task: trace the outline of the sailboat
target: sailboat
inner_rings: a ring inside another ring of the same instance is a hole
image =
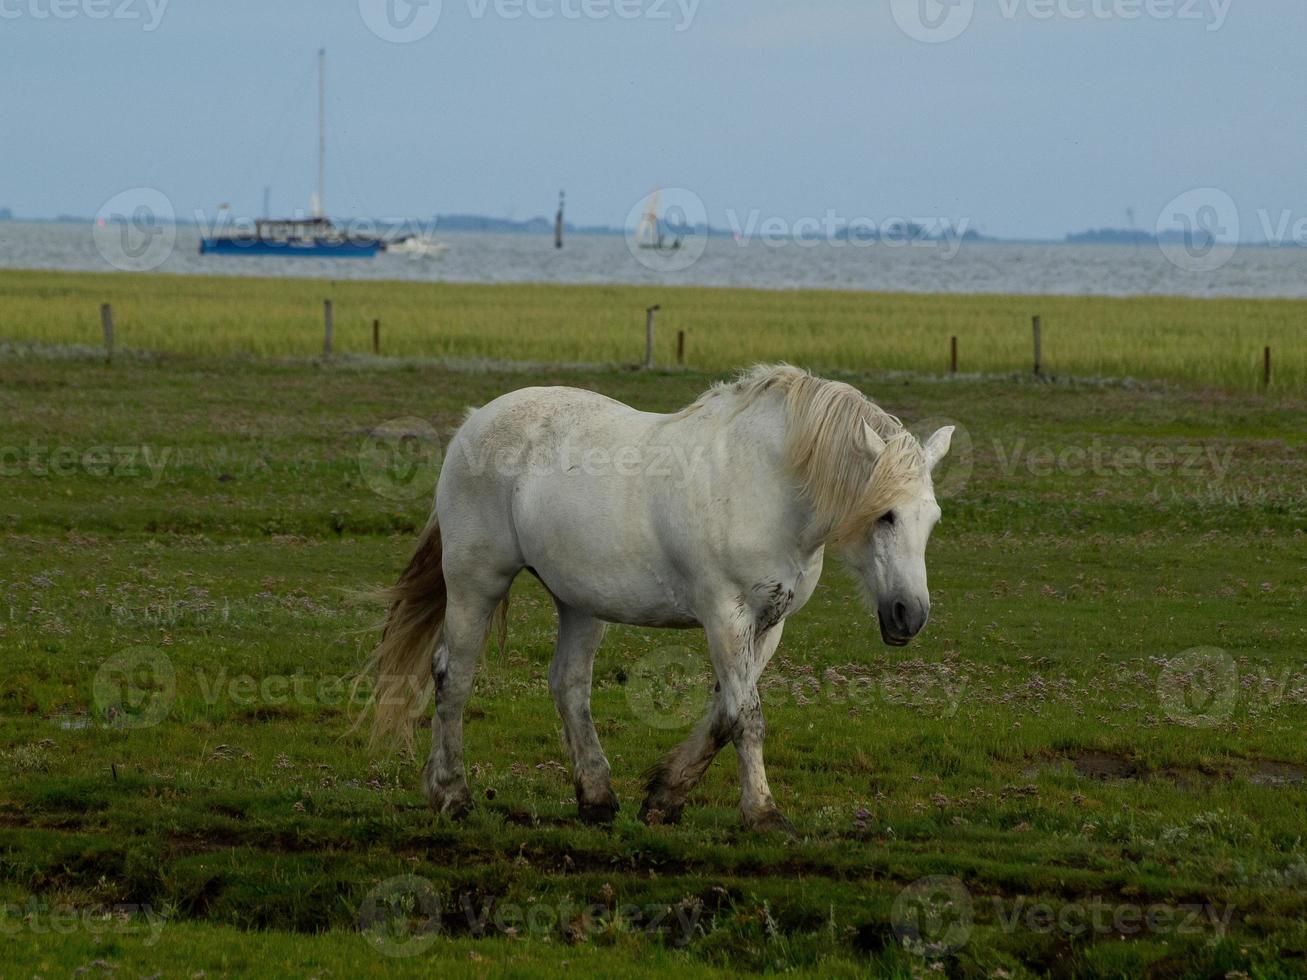
[[[669,241],[663,231],[658,214],[660,198],[660,188],[655,188],[647,199],[645,210],[635,232],[635,240],[639,248],[670,251],[680,250],[682,239],[679,235],[673,240]]]
[[[246,229],[217,231],[201,239],[199,253],[222,255],[264,255],[318,257],[369,258],[385,247],[385,241],[376,235],[351,233],[337,227],[324,213],[326,139],[325,132],[325,48],[318,51],[319,82],[318,145],[318,188],[311,200],[311,216],[257,220],[253,231]]]

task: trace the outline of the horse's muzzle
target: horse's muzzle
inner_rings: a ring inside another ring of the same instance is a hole
[[[894,647],[903,647],[923,629],[929,616],[929,605],[914,599],[904,600],[900,599],[881,603],[878,609],[878,620],[883,641],[886,645]]]

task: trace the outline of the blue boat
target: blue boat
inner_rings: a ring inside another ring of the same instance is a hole
[[[301,219],[256,220],[254,229],[215,234],[201,239],[200,254],[331,258],[372,258],[384,247],[383,239],[373,235],[351,234],[341,231],[325,216]]]
[[[247,226],[227,231],[216,231],[200,240],[199,254],[331,258],[372,258],[387,245],[385,240],[371,233],[351,233],[340,229],[325,214],[323,207],[325,181],[325,49],[318,52],[319,92],[318,188],[312,202],[312,216],[307,218],[265,219],[255,221],[253,230]]]

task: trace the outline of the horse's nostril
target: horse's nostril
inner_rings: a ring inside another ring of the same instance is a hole
[[[902,633],[906,633],[908,629],[907,616],[908,611],[905,603],[901,601],[896,601],[893,607],[893,621],[896,628]]]

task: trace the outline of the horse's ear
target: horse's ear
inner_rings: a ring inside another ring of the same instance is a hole
[[[869,452],[873,459],[877,458],[883,453],[887,446],[886,442],[868,423],[864,422],[863,428],[863,432],[866,450]]]
[[[948,452],[955,427],[950,425],[941,428],[931,435],[923,448],[925,453],[929,469],[933,470],[938,463]]]

